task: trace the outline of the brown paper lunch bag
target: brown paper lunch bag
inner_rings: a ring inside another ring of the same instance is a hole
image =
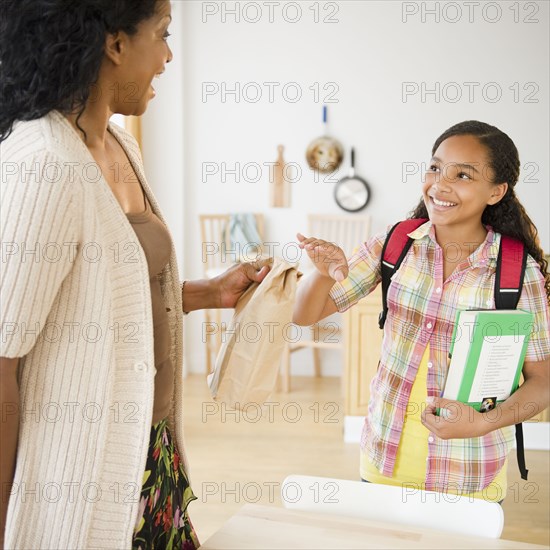
[[[214,372],[208,376],[208,384],[214,401],[223,402],[230,409],[241,409],[251,403],[262,405],[275,388],[285,342],[284,335],[289,332],[298,280],[301,275],[296,266],[280,258],[274,258],[267,261],[271,269],[261,284],[253,283],[243,294],[236,305],[234,315],[225,333],[225,337],[216,360]]]

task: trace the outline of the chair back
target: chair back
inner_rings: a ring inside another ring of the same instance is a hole
[[[231,217],[231,214],[199,214],[201,237],[201,262],[203,266],[203,273],[205,277],[210,278],[224,271],[233,264],[239,261],[239,256],[240,252],[237,248],[233,251],[230,239],[230,233],[228,229]],[[256,221],[256,228],[262,240],[264,236],[264,219],[262,214],[253,214]]]
[[[367,241],[370,231],[370,216],[346,215],[336,215],[310,214],[308,217],[308,236],[314,236],[326,240],[339,246],[343,250],[347,257],[351,256],[354,250]]]
[[[361,518],[373,521],[399,524],[488,538],[500,538],[504,523],[504,516],[502,508],[499,504],[478,499],[430,491],[425,491],[413,486],[401,487],[347,480],[311,476],[291,475],[284,480],[281,490],[282,501],[285,507],[305,511]]]

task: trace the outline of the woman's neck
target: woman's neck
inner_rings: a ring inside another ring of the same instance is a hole
[[[77,114],[69,114],[65,116],[82,139],[89,149],[103,149],[106,145],[108,124],[112,114],[109,106],[100,101],[89,101],[79,119]],[[86,136],[81,132],[80,127],[86,132]],[[77,117],[78,119],[78,127],[77,124]]]

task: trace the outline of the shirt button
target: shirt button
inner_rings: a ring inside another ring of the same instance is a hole
[[[428,362],[427,365],[427,366],[430,370],[433,366],[433,363],[432,362]]]
[[[432,323],[430,322],[428,323],[426,324],[428,325],[426,325],[428,329],[431,329],[432,327]]]
[[[439,287],[437,288],[436,289],[436,293],[439,293],[437,294],[441,293],[441,288]]]
[[[147,364],[143,362],[138,362],[134,364],[134,370],[137,372],[142,372],[147,370]]]
[[[434,439],[431,435],[428,439],[429,444],[430,443],[433,443],[434,441]]]

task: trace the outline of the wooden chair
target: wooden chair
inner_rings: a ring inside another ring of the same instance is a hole
[[[351,256],[355,249],[362,243],[368,239],[370,232],[370,216],[366,215],[361,216],[352,214],[338,215],[310,214],[308,217],[308,230],[311,236],[314,236],[336,244],[343,250],[347,257]]]
[[[348,258],[352,255],[355,249],[368,239],[370,232],[370,216],[342,215],[332,215],[310,214],[308,218],[308,232],[307,237],[314,236],[338,245],[345,253]],[[307,348],[312,348],[314,372],[317,377],[321,375],[319,349],[342,349],[343,343],[341,323],[336,314],[333,318],[329,317],[321,322],[311,327],[313,338],[301,340],[295,343],[286,343],[282,359],[282,388],[284,392],[290,392],[290,376],[291,354],[296,351]],[[304,276],[315,269],[308,257],[304,253],[304,260],[300,266],[300,270],[304,272]]]
[[[232,250],[229,238],[229,231],[225,231],[230,221],[230,214],[199,214],[201,241],[201,260],[203,268],[203,276],[209,279],[217,276],[242,259],[238,256],[244,251]],[[206,366],[207,374],[213,371],[215,360],[222,343],[222,324],[221,319],[222,311],[218,309],[205,310],[205,330],[204,330],[206,350]],[[264,235],[264,218],[262,214],[254,214],[258,233],[263,241]],[[253,259],[252,251],[245,250],[244,253],[249,255]]]
[[[450,494],[423,490],[414,486],[402,487],[355,481],[312,476],[290,475],[282,483],[281,494],[284,507],[321,514],[330,514],[431,529],[465,535],[497,539],[501,536],[504,523],[504,514],[500,504],[478,499]]]

